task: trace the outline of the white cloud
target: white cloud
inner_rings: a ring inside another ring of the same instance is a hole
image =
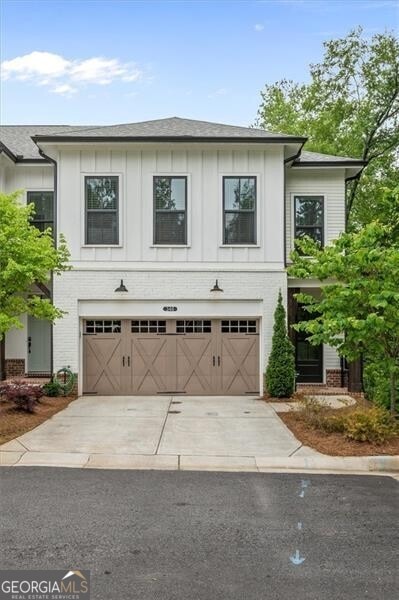
[[[264,29],[264,25],[260,23],[258,23],[254,25],[254,30],[258,32],[263,31]]]
[[[68,84],[62,84],[57,86],[51,90],[52,92],[60,95],[69,96],[69,97],[74,94],[78,91],[77,89]]]
[[[220,88],[216,90],[208,95],[208,98],[213,98],[226,95],[228,92],[229,91],[225,88]]]
[[[124,63],[116,58],[93,57],[82,60],[70,60],[60,55],[48,52],[34,51],[29,54],[19,56],[1,63],[1,76],[3,80],[10,80],[29,81],[37,85],[50,86],[52,92],[63,95],[70,95],[77,92],[77,87],[84,85],[109,85],[117,80],[128,83],[137,81],[142,74],[141,70],[133,63]]]

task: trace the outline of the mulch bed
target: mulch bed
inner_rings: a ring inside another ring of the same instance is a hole
[[[302,444],[310,447],[324,454],[332,456],[364,456],[387,455],[399,455],[399,435],[391,440],[381,444],[366,442],[358,442],[353,440],[349,440],[339,433],[328,433],[311,428],[303,422],[299,420],[293,412],[286,412],[278,415],[295,436]]]
[[[33,429],[51,417],[55,414],[68,406],[70,402],[76,399],[76,396],[64,396],[59,397],[42,397],[36,406],[34,413],[29,413],[16,407],[13,402],[5,400],[0,400],[0,444],[7,442]]]

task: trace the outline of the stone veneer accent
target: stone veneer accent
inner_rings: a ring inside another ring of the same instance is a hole
[[[342,383],[341,382],[341,370],[339,369],[326,369],[326,385],[332,387],[341,387]],[[347,373],[344,373],[344,387],[346,387],[348,383],[347,378]]]
[[[25,373],[25,359],[5,359],[5,366],[6,378],[9,378],[23,376]]]

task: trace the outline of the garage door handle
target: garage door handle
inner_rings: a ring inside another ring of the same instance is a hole
[[[128,358],[128,367],[130,367],[130,356],[126,357]]]
[[[125,365],[125,358],[123,355],[122,362],[123,368]]]
[[[218,356],[218,367],[220,367],[221,361],[220,356]]]
[[[214,355],[213,357],[213,366],[217,365],[216,364],[216,360]]]

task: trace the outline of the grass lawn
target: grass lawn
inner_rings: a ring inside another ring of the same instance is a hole
[[[3,444],[33,429],[66,407],[72,401],[76,399],[76,396],[47,397],[44,395],[36,405],[34,413],[29,413],[16,407],[13,402],[5,400],[0,400],[0,444]]]

